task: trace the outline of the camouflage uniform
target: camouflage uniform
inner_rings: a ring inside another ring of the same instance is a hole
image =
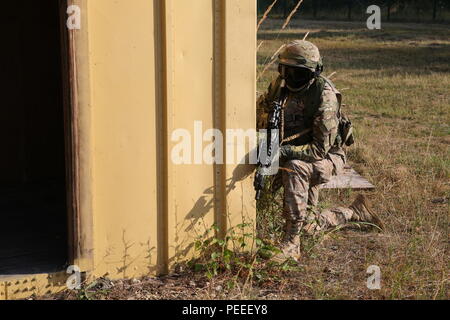
[[[287,140],[281,146],[281,161],[282,182],[284,186],[284,209],[283,213],[286,220],[284,241],[290,243],[288,255],[297,257],[299,252],[291,254],[293,250],[299,250],[298,245],[299,240],[298,233],[303,230],[309,233],[345,224],[350,221],[376,221],[381,227],[381,221],[369,210],[364,198],[360,196],[349,208],[339,207],[318,212],[315,208],[318,203],[319,188],[321,184],[329,182],[332,176],[340,174],[346,162],[346,156],[342,146],[342,138],[339,133],[339,126],[341,99],[341,95],[329,79],[320,76],[321,66],[321,59],[318,49],[311,43],[307,41],[295,41],[287,45],[280,55],[280,65],[295,67],[300,66],[315,72],[310,81],[297,89],[289,87],[284,70],[279,72],[283,73],[271,83],[266,93],[258,99],[258,129],[266,128],[268,116],[271,111],[272,101],[279,98],[282,86],[286,85],[289,90],[285,102],[282,115],[283,128],[281,134],[281,139]],[[303,134],[297,137],[298,132]]]
[[[338,99],[339,93],[330,81],[320,76],[302,91],[298,92],[290,92],[284,108],[284,115],[283,119],[284,129],[282,135],[286,138],[311,128],[312,132],[307,133],[300,137],[289,142],[290,147],[282,165],[282,179],[284,187],[284,215],[287,220],[309,222],[313,219],[319,222],[318,228],[322,229],[331,226],[336,226],[350,221],[353,216],[352,210],[347,208],[337,208],[324,211],[315,215],[312,210],[318,203],[319,185],[330,181],[332,175],[340,174],[346,162],[345,151],[335,143],[338,138],[338,119],[339,103]],[[266,127],[265,122],[270,111],[270,107],[281,82],[280,77],[271,83],[267,92],[259,98],[258,103],[259,118],[258,125],[259,130]]]

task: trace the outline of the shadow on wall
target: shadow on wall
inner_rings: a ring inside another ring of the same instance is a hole
[[[154,263],[157,255],[156,251],[156,247],[151,245],[153,239],[149,238],[146,242],[134,242],[130,241],[126,230],[123,228],[122,233],[120,252],[116,256],[115,248],[109,247],[103,256],[102,260],[98,262],[94,269],[98,268],[102,265],[112,265],[110,267],[115,269],[110,269],[102,276],[106,278],[111,276],[125,279],[127,278],[134,277],[137,265],[136,262],[141,264],[143,260],[146,261],[145,266],[147,269],[148,275],[155,275],[160,269],[158,265]],[[141,272],[140,270],[136,272],[141,276]],[[115,270],[114,274],[111,274],[111,270]],[[113,258],[118,256],[118,259]]]
[[[215,187],[211,186],[204,190],[202,195],[197,200],[192,208],[186,215],[183,222],[179,223],[176,221],[175,245],[171,248],[175,249],[176,255],[169,260],[170,264],[180,262],[187,257],[194,245],[194,238],[191,237],[183,239],[179,237],[180,233],[185,234],[191,234],[196,233],[195,236],[202,238],[207,236],[212,226],[205,224],[205,216],[214,209],[215,195]],[[246,164],[240,164],[236,166],[231,177],[226,180],[226,189],[225,193],[227,197],[231,191],[235,190],[238,184],[239,183],[247,179],[255,170],[255,165],[249,165],[249,158],[250,153],[248,153],[241,162]],[[198,233],[196,227],[200,223],[202,230],[201,234]],[[242,193],[241,198],[245,197]],[[244,215],[244,211],[240,214]]]

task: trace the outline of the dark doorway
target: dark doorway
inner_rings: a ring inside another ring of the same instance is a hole
[[[0,275],[47,273],[61,270],[68,264],[68,253],[65,146],[63,80],[60,0],[15,0],[2,2],[0,37],[3,43],[0,66],[1,101],[0,118]]]

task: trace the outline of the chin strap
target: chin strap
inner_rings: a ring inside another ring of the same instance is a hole
[[[313,77],[311,80],[304,85],[298,88],[294,88],[290,86],[286,83],[286,87],[292,92],[299,92],[303,90],[308,89],[314,82],[316,78],[317,77]]]
[[[286,87],[292,92],[299,92],[305,89],[305,88],[309,88],[311,84],[315,81],[315,79],[319,77],[323,71],[323,65],[320,63],[317,65],[312,77],[311,80],[302,86],[297,88],[290,86],[289,86],[286,81]],[[280,65],[278,66],[278,70],[283,80],[285,81],[286,77],[285,65]]]

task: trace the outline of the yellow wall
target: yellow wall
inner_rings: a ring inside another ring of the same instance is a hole
[[[237,165],[224,167],[202,164],[176,165],[171,162],[171,150],[175,143],[169,140],[174,129],[185,128],[194,136],[194,121],[202,120],[203,130],[216,127],[250,129],[254,126],[255,58],[256,36],[255,28],[256,6],[254,1],[227,0],[223,1],[201,0],[190,1],[168,0],[162,3],[147,0],[121,1],[97,0],[88,2],[90,84],[94,157],[93,175],[94,273],[100,276],[107,272],[112,277],[133,276],[149,271],[163,271],[187,256],[194,240],[217,221],[224,230],[226,219],[219,219],[224,212],[230,212],[237,223],[241,221],[242,212],[254,218],[255,210],[250,180],[232,181],[234,188],[225,195],[225,188],[217,188],[221,180],[227,180],[228,190]],[[214,197],[222,199],[226,202],[218,206]],[[155,70],[161,70],[165,75],[155,74]]]
[[[151,1],[121,1],[97,0],[88,2],[89,40],[90,58],[89,56],[91,93],[94,162],[93,175],[94,272],[99,275],[107,272],[112,276],[132,276],[136,273],[145,271],[147,265],[154,265],[156,261],[156,251],[151,249],[156,246],[157,235],[156,164],[157,149],[155,130],[155,66],[153,32],[153,6]]]
[[[226,0],[226,30],[224,51],[226,56],[224,72],[226,77],[225,90],[225,117],[226,129],[250,129],[255,127],[255,106],[256,78],[256,35],[256,6],[255,1],[248,0],[242,1],[236,0],[230,1]],[[254,200],[253,181],[248,175],[252,174],[254,166],[249,165],[227,165],[226,169],[227,189],[227,205],[226,212],[230,224],[234,225],[244,222],[254,222],[256,215],[256,209]],[[227,141],[228,146],[233,142]]]
[[[176,262],[184,256],[184,249],[191,244],[197,234],[201,234],[204,226],[211,227],[214,222],[214,212],[212,204],[211,193],[204,192],[214,186],[214,168],[210,165],[195,164],[175,165],[170,160],[170,151],[174,145],[170,140],[171,133],[178,128],[185,128],[194,134],[194,120],[201,120],[203,124],[203,131],[213,127],[214,95],[212,79],[214,74],[213,54],[214,21],[213,10],[215,1],[205,0],[187,1],[167,0],[165,9],[166,13],[167,61],[168,82],[167,101],[167,134],[169,138],[168,171],[168,233],[169,255],[170,262]]]
[[[193,132],[194,121],[202,120],[204,130],[211,128],[253,128],[255,116],[256,40],[256,0],[168,0],[164,1],[152,0],[72,0],[82,8],[82,29],[71,33],[75,44],[78,128],[80,187],[80,248],[76,262],[95,276],[107,275],[112,278],[130,277],[165,272],[191,253],[192,241],[215,222],[219,224],[222,234],[231,224],[241,222],[244,214],[247,220],[256,217],[251,179],[245,175],[247,167],[239,165],[209,165],[205,164],[175,165],[170,160],[171,148],[175,145],[170,139],[173,129],[184,128]]]

